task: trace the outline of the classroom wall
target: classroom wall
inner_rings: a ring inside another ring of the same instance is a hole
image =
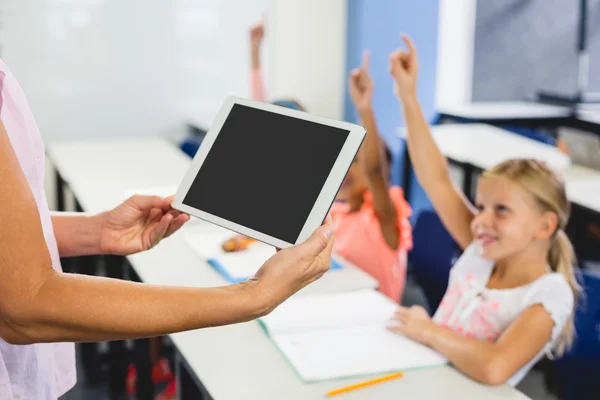
[[[312,0],[299,2],[268,0],[82,0],[78,1],[48,0],[0,1],[0,57],[8,63],[27,95],[45,141],[116,137],[166,136],[178,139],[186,134],[186,122],[191,121],[209,127],[224,98],[229,95],[248,96],[249,61],[248,28],[263,16],[267,16],[267,33],[263,49],[264,72],[270,95],[298,97],[314,113],[339,118],[343,115],[342,78],[345,67],[345,0],[322,1]]]
[[[439,24],[437,54],[435,98],[436,109],[448,104],[464,103],[472,101],[472,83],[474,56],[475,21],[477,0],[440,0],[438,20]]]
[[[269,8],[271,0],[208,0],[200,2],[180,0],[86,0],[74,1],[20,0],[1,3],[3,26],[0,35],[3,57],[19,80],[29,100],[45,141],[88,138],[184,135],[186,120],[195,117],[209,124],[227,94],[247,95],[248,56],[247,29],[250,23],[259,19],[262,11]]]
[[[274,58],[273,97],[295,97],[312,113],[338,119],[343,119],[346,47],[346,22],[347,0],[315,0],[289,1],[276,1],[274,9],[275,19],[275,35],[272,49]]]

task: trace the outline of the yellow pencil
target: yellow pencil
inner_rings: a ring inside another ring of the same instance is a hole
[[[331,391],[327,393],[327,396],[330,397],[366,387],[394,379],[399,378],[403,376],[403,372],[398,372],[388,375],[384,376],[370,380],[359,383]]]

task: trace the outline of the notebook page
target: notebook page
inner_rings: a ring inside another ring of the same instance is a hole
[[[308,295],[290,298],[267,316],[260,320],[269,332],[275,332],[279,333],[288,332],[294,333],[319,329],[330,328],[351,327],[375,323],[383,324],[390,319],[397,307],[395,303],[377,291],[370,289],[364,289],[355,291]]]
[[[389,331],[381,324],[374,325],[318,330],[298,333],[278,334],[273,335],[272,339],[295,370],[302,380],[308,382],[347,377],[381,374],[409,369],[439,366],[447,363],[446,359],[438,353],[431,349],[407,338]]]

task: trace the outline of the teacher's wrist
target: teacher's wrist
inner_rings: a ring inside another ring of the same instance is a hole
[[[54,212],[51,216],[60,257],[65,257],[82,256],[100,254],[100,244],[101,218],[97,215],[80,212]]]
[[[111,249],[109,243],[106,242],[106,235],[107,223],[106,225],[107,212],[102,212],[91,217],[90,225],[92,226],[92,230],[96,233],[97,237],[96,248],[96,254],[101,255],[110,255],[114,254],[114,249]]]
[[[270,314],[277,306],[276,296],[270,291],[265,289],[263,284],[257,278],[253,278],[245,282],[239,284],[242,291],[242,295],[245,299],[245,304],[249,305],[248,313],[251,314],[253,320]]]

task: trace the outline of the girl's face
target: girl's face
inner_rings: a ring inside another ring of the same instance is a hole
[[[480,246],[482,256],[488,259],[496,261],[524,252],[531,245],[535,242],[548,239],[554,234],[557,224],[557,218],[555,214],[550,212],[541,212],[535,203],[534,198],[516,183],[506,178],[500,177],[481,177],[478,184],[476,199],[476,205],[478,212],[471,225],[471,230],[474,238]]]

